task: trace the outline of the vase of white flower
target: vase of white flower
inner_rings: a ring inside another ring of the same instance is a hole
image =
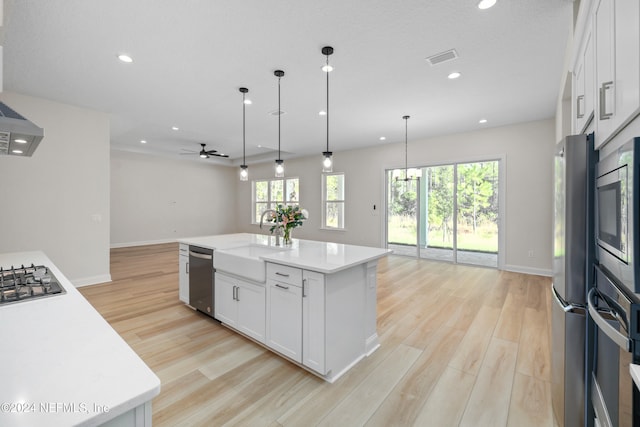
[[[269,229],[273,233],[278,227],[282,227],[284,244],[289,246],[292,242],[292,230],[297,227],[302,226],[304,220],[308,219],[308,212],[304,209],[302,209],[298,206],[288,206],[278,205],[275,210],[275,214],[271,216],[270,221],[275,224]]]

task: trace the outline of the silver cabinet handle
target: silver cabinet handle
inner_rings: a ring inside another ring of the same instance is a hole
[[[302,296],[303,298],[307,296],[306,291],[306,289],[307,279],[303,279],[302,286]]]
[[[601,331],[605,333],[608,337],[622,348],[629,352],[631,349],[631,342],[629,338],[610,325],[598,311],[594,300],[597,289],[592,287],[588,294],[588,308],[589,314],[595,322]],[[606,310],[615,317],[615,313],[610,310]]]
[[[275,272],[276,275],[284,277],[289,277],[289,274],[282,273],[278,272]]]
[[[583,108],[580,107],[585,104],[584,103],[584,95],[579,95],[576,99],[576,107],[577,113],[576,117],[579,119],[584,117],[584,113]]]
[[[239,287],[237,286],[233,286],[233,298],[235,301],[239,301],[238,296],[238,291]]]
[[[275,284],[275,286],[281,289],[289,290],[288,289],[290,288],[287,286],[281,285],[279,284]]]
[[[190,250],[189,253],[189,255],[197,258],[208,260],[212,260],[212,255],[195,252]]]
[[[187,262],[186,265],[186,274],[189,274],[189,262]]]
[[[600,120],[606,120],[612,117],[613,113],[606,112],[606,96],[607,92],[613,85],[613,81],[603,82],[599,90],[600,100],[599,98],[600,110],[599,116]]]

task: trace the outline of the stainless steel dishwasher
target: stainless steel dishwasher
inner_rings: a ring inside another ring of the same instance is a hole
[[[190,245],[189,250],[189,304],[196,309],[212,317],[214,314],[214,288],[215,280],[213,264],[213,250]]]

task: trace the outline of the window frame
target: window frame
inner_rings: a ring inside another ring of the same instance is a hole
[[[255,225],[260,223],[260,219],[256,217],[258,204],[267,204],[267,209],[271,209],[273,205],[281,204],[284,206],[300,206],[300,181],[299,177],[284,177],[282,178],[269,178],[252,180],[251,187],[251,224]],[[256,198],[256,184],[259,182],[267,182],[267,201],[258,201]],[[296,180],[298,193],[297,196],[297,200],[291,200],[287,194],[287,182],[292,180]],[[272,194],[272,182],[282,182],[283,200],[274,200]]]
[[[346,174],[343,172],[322,173],[321,185],[322,223],[321,228],[325,230],[338,231],[346,231]],[[342,199],[328,199],[327,188],[327,181],[328,177],[338,175],[342,176]],[[327,224],[328,217],[327,213],[328,203],[342,203],[342,226],[333,227]]]

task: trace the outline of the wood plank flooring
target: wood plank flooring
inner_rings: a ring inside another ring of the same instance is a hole
[[[329,384],[224,327],[214,320],[187,307],[178,300],[178,244],[165,244],[139,247],[112,249],[111,254],[111,283],[80,288],[81,292],[161,379],[162,391],[153,401],[153,422],[155,426],[233,425],[242,426],[492,426],[554,426],[550,392],[550,278],[394,256],[386,257],[378,266],[378,332],[382,346],[333,384]]]

